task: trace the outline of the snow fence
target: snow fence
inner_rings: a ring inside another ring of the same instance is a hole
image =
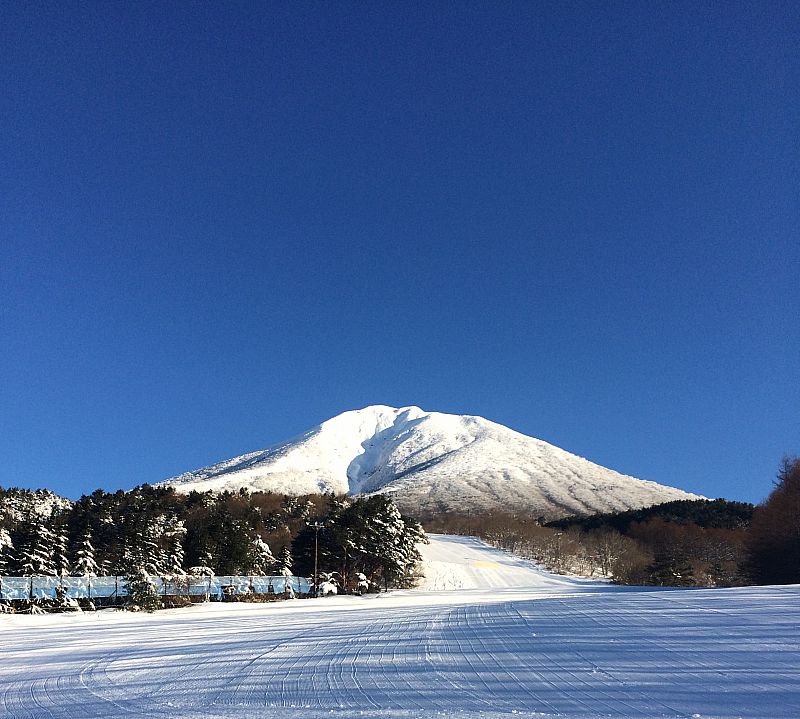
[[[202,577],[187,576],[169,577],[150,577],[159,593],[164,596],[206,597],[211,600],[221,601],[227,596],[254,594],[280,594],[290,590],[297,594],[308,594],[311,590],[311,582],[308,578],[278,575],[274,576],[224,576]],[[57,587],[63,587],[67,597],[74,599],[113,599],[127,596],[125,576],[71,577],[44,576],[22,577],[0,576],[0,600],[21,601],[32,599],[56,599]]]

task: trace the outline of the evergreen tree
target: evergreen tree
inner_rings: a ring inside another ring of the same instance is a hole
[[[159,576],[163,574],[167,564],[167,558],[158,541],[158,529],[155,522],[147,525],[143,531],[137,533],[136,540],[138,543],[138,553],[141,562],[140,566],[147,574],[152,575]]]
[[[291,519],[303,518],[303,506],[296,497],[287,496],[282,499],[281,508],[282,513],[286,518]]]
[[[157,589],[150,577],[143,567],[140,566],[133,569],[130,574],[126,576],[126,584],[128,595],[128,599],[127,608],[132,611],[143,611],[152,612],[160,608],[161,604]]]
[[[13,561],[13,556],[14,546],[9,532],[4,528],[0,526],[0,575],[7,574],[10,567]]]
[[[292,576],[292,570],[293,562],[291,552],[288,546],[284,545],[281,550],[277,562],[280,574],[287,576]]]
[[[275,563],[275,559],[268,545],[257,533],[251,542],[250,563],[248,574],[261,575],[267,575]]]
[[[129,543],[126,541],[123,547],[122,556],[117,564],[113,567],[115,575],[132,576],[137,573],[140,568],[144,569],[144,560],[140,549],[138,545],[134,543]]]
[[[318,571],[330,571],[340,565],[340,546],[338,538],[333,529],[332,518],[326,517],[315,519],[323,526],[316,528],[314,523],[308,524],[299,531],[292,543],[292,557],[294,570],[302,576],[309,576],[313,573],[315,551],[317,556]]]
[[[253,549],[251,537],[251,530],[247,522],[241,519],[233,519],[228,512],[224,512],[223,516],[227,515],[220,529],[220,540],[217,545],[218,551],[216,559],[216,567],[218,572],[224,575],[249,575],[252,570],[252,553]]]
[[[184,575],[184,553],[183,544],[186,533],[186,528],[183,522],[174,515],[167,520],[164,531],[164,534],[167,545],[167,559],[166,570],[169,575]]]
[[[54,535],[41,517],[36,516],[30,519],[26,528],[26,539],[22,547],[19,558],[19,569],[22,576],[52,576],[56,574],[54,559]]]
[[[56,576],[64,576],[69,574],[68,543],[67,528],[65,524],[61,524],[53,530],[53,564]]]
[[[74,574],[78,576],[90,577],[97,576],[99,568],[95,560],[95,550],[92,544],[91,532],[87,527],[79,543],[75,553],[76,560],[73,569]]]
[[[424,540],[424,533],[417,523],[403,516],[389,498],[379,495],[366,500],[374,505],[370,507],[370,518],[367,524],[367,540],[366,547],[379,563],[385,589],[391,586],[406,586],[412,582],[414,569],[421,558],[416,548],[417,543]]]

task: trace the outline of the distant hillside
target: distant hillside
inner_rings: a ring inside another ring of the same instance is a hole
[[[69,500],[45,489],[30,490],[11,487],[7,488],[0,487],[0,521],[4,518],[10,522],[17,522],[33,514],[46,519],[50,517],[54,512],[69,509],[73,503]]]
[[[546,526],[560,529],[577,528],[585,530],[593,530],[603,528],[612,528],[624,534],[628,532],[632,524],[644,522],[656,518],[681,524],[693,523],[702,528],[739,529],[748,527],[752,520],[754,506],[750,504],[719,499],[712,500],[700,499],[674,501],[650,507],[614,513],[597,514],[587,517],[569,517],[550,522]]]

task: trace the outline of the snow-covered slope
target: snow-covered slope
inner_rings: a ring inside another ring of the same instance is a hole
[[[536,566],[533,562],[491,547],[475,537],[452,535],[428,534],[429,545],[418,545],[423,558],[423,577],[418,586],[419,591],[437,592],[450,591],[465,592],[469,591],[482,592],[510,589],[524,589],[532,591],[594,590],[605,591],[611,588],[606,581],[556,575]]]
[[[800,586],[694,589],[622,587],[554,576],[470,538],[433,536],[426,550],[428,585],[422,590],[266,603],[215,602],[153,613],[107,612],[1,616],[0,717],[12,719],[113,719],[432,719],[655,719],[699,717],[721,719],[796,719],[800,714],[800,645],[796,639],[800,614]]]
[[[326,492],[360,494],[391,491],[398,505],[407,510],[485,510],[495,508],[534,511],[550,517],[636,508],[674,500],[699,498],[681,490],[623,475],[546,443],[480,417],[427,412],[417,407],[395,408],[379,405],[342,413],[292,440],[169,479],[161,484],[174,486],[178,491],[237,490],[241,487],[296,495]]]

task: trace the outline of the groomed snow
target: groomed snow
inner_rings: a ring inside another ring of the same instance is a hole
[[[266,604],[210,604],[146,615],[119,612],[76,615],[0,616],[0,716],[7,718],[212,717],[216,718],[341,717],[545,717],[761,717],[768,719],[800,716],[800,586],[721,590],[635,590],[554,576],[469,538],[435,537],[425,551],[430,564],[424,589],[363,597],[345,597]]]

